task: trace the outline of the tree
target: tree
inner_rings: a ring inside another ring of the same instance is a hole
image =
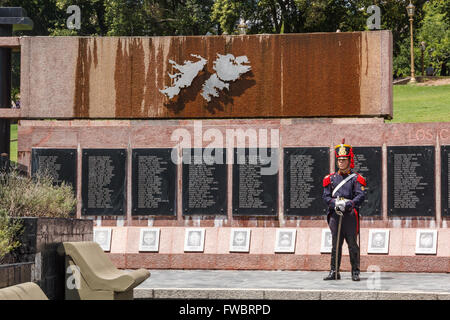
[[[62,13],[60,17],[53,27],[49,29],[51,35],[55,36],[58,35],[65,35],[63,36],[71,35],[86,36],[90,35],[95,36],[104,36],[108,33],[108,28],[105,22],[105,11],[104,0],[56,0],[56,8]],[[66,12],[67,8],[72,5],[77,5],[81,11],[81,30],[75,30],[77,29],[69,30],[66,24],[69,13]]]
[[[105,4],[106,22],[108,29],[108,35],[112,35],[116,36],[123,35],[134,36],[145,35],[149,36],[178,35],[203,35],[210,31],[212,26],[210,15],[213,0],[184,0],[178,1],[146,0],[142,1],[138,0],[104,0]]]
[[[450,68],[450,25],[448,18],[448,12],[446,9],[445,1],[441,0],[432,0],[424,6],[425,16],[418,31],[418,42],[424,41],[426,45],[426,49],[424,53],[424,59],[425,65],[432,64],[436,74],[439,74],[443,76],[448,75]]]

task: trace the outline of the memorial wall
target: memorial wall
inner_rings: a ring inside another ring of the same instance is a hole
[[[323,177],[336,169],[334,147],[343,137],[354,146],[355,170],[364,176],[367,182],[367,197],[361,209],[361,267],[363,271],[371,265],[381,265],[384,271],[449,272],[450,247],[446,244],[450,236],[448,207],[449,201],[450,123],[422,123],[406,124],[384,123],[382,119],[316,119],[169,120],[151,121],[124,120],[118,121],[87,120],[55,121],[21,120],[19,127],[19,162],[26,165],[32,164],[33,173],[44,167],[58,177],[58,181],[75,181],[78,204],[76,216],[94,220],[95,230],[109,230],[111,237],[107,252],[119,268],[166,268],[326,270],[330,265],[326,243],[326,207],[321,198]],[[157,234],[158,243],[150,247],[144,245],[144,232]],[[385,235],[386,248],[377,247],[373,239],[376,232]],[[198,247],[185,245],[194,231],[202,240]],[[230,246],[240,239],[235,235],[240,229],[248,240],[245,246]],[[282,247],[280,231],[288,232],[291,242]],[[433,240],[427,245],[419,246],[427,231]],[[348,270],[347,259],[343,259],[343,270]],[[64,176],[65,171],[72,171],[72,175]],[[344,244],[344,256],[349,253]]]
[[[15,113],[18,119],[18,161],[29,168],[30,175],[44,170],[55,178],[55,183],[70,183],[78,200],[75,216],[94,220],[94,232],[104,232],[108,241],[102,246],[118,268],[245,269],[327,270],[329,266],[329,248],[327,238],[326,207],[321,198],[323,177],[336,169],[334,147],[344,139],[355,148],[355,169],[367,180],[366,199],[361,209],[361,271],[372,265],[381,265],[383,271],[450,272],[450,232],[448,228],[450,197],[450,123],[385,123],[392,115],[392,34],[388,31],[369,32],[231,36],[173,37],[20,37],[13,42],[21,51],[21,110]],[[380,247],[373,239],[376,233],[384,236],[386,246]],[[343,270],[349,270],[348,259],[343,258]],[[344,256],[349,253],[344,244]]]
[[[154,122],[123,120],[119,123],[99,121],[64,121],[73,133],[62,138],[67,127],[53,121],[22,120],[19,129],[19,162],[30,167],[32,175],[41,169],[49,171],[57,180],[73,184],[80,200],[77,216],[95,216],[105,220],[102,225],[115,224],[118,217],[129,225],[139,225],[150,219],[156,224],[175,226],[190,225],[195,219],[200,225],[213,226],[215,219],[223,220],[221,226],[245,226],[256,220],[258,226],[294,226],[301,220],[303,224],[323,225],[326,208],[322,199],[322,181],[325,175],[336,170],[333,145],[342,137],[354,146],[355,168],[367,180],[366,199],[361,209],[362,220],[388,227],[397,218],[410,221],[415,225],[424,225],[432,220],[440,226],[448,216],[449,195],[450,127],[449,123],[387,124],[375,119],[311,119],[307,121],[294,119],[268,120],[260,119],[242,120],[229,120],[171,120]],[[214,140],[223,142],[221,146],[211,146],[210,132],[215,134]],[[184,129],[185,137],[175,135]]]

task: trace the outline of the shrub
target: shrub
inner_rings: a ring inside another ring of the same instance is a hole
[[[0,261],[9,253],[15,249],[20,246],[20,242],[17,240],[23,230],[21,221],[18,219],[11,219],[8,216],[6,211],[0,208]]]
[[[13,170],[8,173],[0,173],[0,208],[8,212],[8,215],[15,217],[45,217],[62,218],[69,217],[69,214],[74,211],[76,204],[76,199],[71,186],[64,183],[56,186],[51,176],[45,173],[39,174],[34,177],[23,176],[17,170]]]

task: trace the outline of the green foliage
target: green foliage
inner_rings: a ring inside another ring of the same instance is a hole
[[[424,8],[425,16],[421,24],[420,30],[418,32],[418,42],[424,41],[426,44],[426,48],[424,52],[424,62],[425,66],[432,64],[437,74],[446,75],[450,69],[450,24],[446,16],[450,15],[448,11],[445,11],[445,7],[444,3],[449,1],[438,0],[434,0],[427,3]],[[442,68],[444,70],[441,74]]]
[[[7,214],[6,210],[0,208],[0,262],[4,256],[20,246],[20,242],[17,240],[23,230],[22,225],[20,219],[11,219]]]
[[[105,20],[108,27],[107,35],[112,36],[140,36],[152,33],[147,24],[147,16],[141,1],[125,0],[105,0],[104,4],[105,6]]]
[[[184,4],[177,5],[173,11],[173,18],[168,25],[172,27],[175,35],[203,35],[213,32],[213,23],[210,16],[211,9],[213,5],[214,0],[185,0]]]
[[[242,18],[247,22],[249,34],[274,33],[335,32],[338,28],[343,32],[367,30],[366,22],[370,14],[366,12],[369,6],[375,4],[381,8],[381,28],[393,31],[394,75],[408,75],[409,61],[409,19],[405,10],[410,0],[383,1],[379,0],[201,0],[181,0],[177,1],[157,0],[0,0],[2,6],[23,6],[27,11],[29,17],[33,19],[35,26],[33,31],[17,32],[17,34],[67,36],[75,35],[120,36],[165,36],[218,34],[237,34],[239,19]],[[419,48],[420,41],[427,41],[427,50],[425,54],[426,63],[432,63],[436,70],[448,69],[448,60],[450,13],[450,0],[413,0],[416,10],[413,22],[415,33],[415,48]],[[68,30],[65,24],[69,15],[65,10],[71,5],[78,5],[81,10],[81,30]],[[18,79],[16,70],[12,79]],[[418,59],[416,54],[416,68]]]
[[[237,23],[240,17],[240,13],[243,8],[244,3],[240,1],[228,0],[217,0],[214,4],[212,10],[211,16],[211,20],[218,23],[222,31],[227,34],[237,34]]]
[[[409,77],[411,74],[411,65],[410,42],[410,37],[404,38],[402,42],[399,46],[399,51],[397,55],[393,57],[393,66],[394,78],[400,78]],[[417,76],[421,70],[420,57],[421,52],[420,48],[416,45],[414,45],[414,59],[415,75]]]
[[[60,185],[54,185],[52,177],[44,172],[33,178],[21,175],[14,170],[9,173],[0,173],[0,210],[6,210],[10,216],[21,217],[69,217],[69,214],[75,209],[76,203],[76,199],[72,190],[72,187],[64,183]]]

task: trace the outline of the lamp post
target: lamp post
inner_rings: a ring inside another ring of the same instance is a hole
[[[409,18],[410,24],[410,39],[411,45],[410,44],[411,63],[411,78],[410,83],[416,83],[414,65],[413,36],[413,19],[415,8],[415,6],[410,2],[408,6],[406,7]]]

